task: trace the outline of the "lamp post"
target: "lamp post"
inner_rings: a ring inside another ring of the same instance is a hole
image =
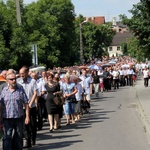
[[[87,22],[87,18],[86,20],[80,23],[79,22],[80,35],[80,61],[83,65],[84,64],[84,60],[83,51],[83,46],[82,33],[82,24],[83,24]]]
[[[16,0],[16,8],[17,20],[17,21],[20,26],[22,22],[21,23],[21,19],[20,6],[20,1],[18,0]]]

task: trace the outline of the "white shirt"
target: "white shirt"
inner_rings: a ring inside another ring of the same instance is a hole
[[[41,80],[37,80],[37,85],[38,91],[37,96],[41,96],[41,92],[46,92],[45,83]]]
[[[78,91],[75,95],[77,101],[83,100],[82,99],[82,93],[84,92],[81,84],[79,82],[76,86],[78,90]]]
[[[129,75],[135,74],[134,73],[133,69],[128,69],[127,72],[128,76]]]
[[[17,79],[17,83],[18,83],[23,86],[24,89],[27,96],[29,100],[29,102],[30,102],[34,93],[34,91],[37,91],[38,90],[36,80],[29,77],[27,78],[27,82],[25,82],[21,79],[23,78],[19,78]],[[36,106],[34,102],[32,106],[33,107],[35,107]]]
[[[118,71],[113,71],[112,74],[113,75],[113,79],[118,79],[119,74]]]
[[[149,70],[143,70],[143,76],[144,78],[148,78],[149,76]]]
[[[119,74],[122,75],[124,75],[124,71],[123,70],[119,70]]]

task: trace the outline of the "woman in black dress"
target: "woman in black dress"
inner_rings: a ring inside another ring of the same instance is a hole
[[[48,81],[46,85],[45,85],[47,92],[46,105],[48,116],[48,118],[50,126],[50,132],[54,131],[53,130],[53,129],[57,129],[58,127],[59,111],[59,106],[54,103],[53,100],[54,96],[58,94],[59,94],[60,90],[60,88],[59,84],[53,81],[53,79],[54,75],[52,74],[51,73],[48,77]],[[53,122],[54,119],[54,124]]]

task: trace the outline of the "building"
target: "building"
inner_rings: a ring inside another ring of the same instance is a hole
[[[88,18],[88,22],[94,23],[96,25],[105,24],[105,17],[103,16],[93,16],[95,17],[90,17]]]
[[[122,24],[118,22],[116,22],[116,18],[113,18],[112,24],[112,28],[115,32],[116,31],[115,37],[114,35],[111,45],[108,47],[108,52],[110,57],[119,55],[123,55],[123,53],[121,47],[121,43],[125,43],[127,40],[128,39],[132,37],[133,36],[130,31],[129,32],[127,26]]]

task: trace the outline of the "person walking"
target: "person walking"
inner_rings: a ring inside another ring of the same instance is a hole
[[[75,121],[76,121],[80,120],[82,113],[81,105],[81,101],[83,101],[83,93],[84,93],[81,83],[78,82],[81,82],[81,79],[77,77],[74,77],[73,81],[75,84],[78,90],[78,91],[75,95],[77,101],[75,105]]]
[[[0,97],[0,104],[2,109],[0,115],[2,117],[3,127],[4,125],[4,130],[3,149],[6,150],[22,150],[23,148],[23,124],[25,123],[26,125],[29,124],[30,119],[29,116],[29,108],[28,99],[24,90],[22,86],[18,85],[16,82],[16,75],[13,73],[11,73],[6,76],[7,83],[8,83],[6,87],[2,90]],[[26,117],[24,121],[24,113],[23,106],[25,106],[25,111]]]
[[[129,84],[131,86],[133,86],[133,80],[132,76],[135,74],[133,70],[132,66],[130,66],[127,72]]]
[[[43,124],[43,118],[44,104],[45,106],[44,99],[42,97],[42,95],[46,93],[45,83],[44,85],[42,81],[43,80],[40,80],[37,72],[32,72],[31,74],[31,78],[36,80],[37,86],[38,89],[36,102],[38,106],[37,107],[37,128],[38,130],[42,130]]]
[[[48,79],[48,81],[46,85],[45,83],[46,92],[47,90],[46,105],[48,115],[49,125],[49,131],[52,132],[54,130],[58,129],[59,112],[59,108],[60,109],[58,105],[53,101],[54,97],[55,96],[59,96],[60,92],[60,88],[59,84],[53,81],[54,76],[53,74],[49,74]],[[54,119],[54,124],[53,122]]]
[[[36,115],[37,105],[35,101],[37,97],[37,89],[38,91],[36,80],[31,78],[31,77],[28,76],[29,70],[30,69],[26,66],[23,66],[20,70],[19,72],[20,76],[21,77],[17,79],[17,84],[18,82],[21,86],[22,85],[29,100],[28,103],[29,103],[30,113],[30,123],[24,126],[24,136],[26,141],[24,147],[25,148],[29,148],[36,144],[36,140],[37,126],[37,120]]]
[[[83,69],[82,72],[81,76],[78,77],[81,79],[81,82],[80,82],[84,91],[83,95],[83,99],[86,103],[87,101],[87,103],[89,107],[87,110],[86,108],[86,113],[89,113],[90,106],[91,97],[93,88],[93,83],[91,75],[88,75],[86,70]]]
[[[65,74],[64,78],[64,82],[60,85],[62,86],[61,89],[63,90],[63,94],[65,99],[64,110],[66,117],[67,122],[66,125],[70,125],[70,117],[71,115],[72,123],[73,125],[75,122],[75,105],[74,101],[75,99],[75,95],[77,92],[78,91],[76,86],[74,82],[71,82],[70,77],[71,76],[67,73],[68,74]]]
[[[94,89],[94,93],[96,98],[99,98],[99,94],[100,88],[99,83],[100,85],[100,76],[98,74],[97,70],[94,70],[92,74],[93,85]]]
[[[149,77],[149,71],[147,67],[145,67],[143,71],[144,86],[147,87],[148,87]]]
[[[115,88],[119,89],[119,73],[117,69],[116,68],[115,66],[112,73],[113,79],[113,81],[114,89],[117,89]]]

